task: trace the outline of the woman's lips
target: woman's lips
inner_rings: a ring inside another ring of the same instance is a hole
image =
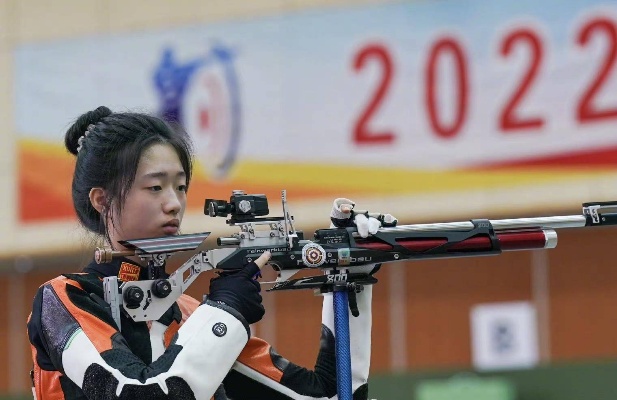
[[[163,232],[167,235],[173,235],[177,234],[179,228],[177,227],[179,226],[171,225],[164,225],[163,228]]]

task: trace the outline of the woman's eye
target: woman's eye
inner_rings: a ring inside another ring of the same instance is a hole
[[[187,190],[187,185],[180,185],[179,187],[178,185],[178,190],[184,192],[188,191]]]
[[[153,186],[149,187],[149,190],[154,191],[158,191],[162,190],[162,187],[158,185]]]

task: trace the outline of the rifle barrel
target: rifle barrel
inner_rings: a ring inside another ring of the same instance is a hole
[[[571,228],[584,227],[586,224],[586,217],[582,215],[569,215],[565,216],[555,216],[545,217],[488,220],[496,231],[503,230],[537,228],[541,229],[544,228],[550,229]],[[474,224],[470,221],[461,221],[459,222],[421,224],[401,225],[395,227],[387,228],[381,228],[379,232],[398,232],[421,231],[445,231],[470,230],[474,228]]]

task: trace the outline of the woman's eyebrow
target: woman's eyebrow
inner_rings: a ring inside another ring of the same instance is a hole
[[[159,171],[157,172],[153,172],[145,174],[141,177],[146,178],[165,178],[169,176],[168,172],[163,171]],[[175,176],[178,177],[185,177],[186,173],[183,171],[178,171]]]

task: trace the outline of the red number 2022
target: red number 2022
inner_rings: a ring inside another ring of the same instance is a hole
[[[425,71],[426,75],[426,104],[428,109],[430,125],[435,133],[442,138],[451,138],[457,135],[457,134],[463,126],[467,115],[469,86],[468,84],[467,63],[462,47],[454,38],[447,37],[437,41],[431,48],[428,59]],[[450,126],[446,126],[440,119],[437,107],[435,94],[437,83],[436,75],[437,65],[441,55],[448,52],[453,56],[455,69],[457,76],[457,87],[455,115],[454,121]]]
[[[528,68],[521,81],[517,89],[505,106],[499,116],[499,123],[500,129],[506,132],[515,130],[541,128],[544,124],[544,119],[540,117],[536,117],[524,119],[519,116],[517,112],[517,108],[534,81],[539,71],[543,56],[541,40],[535,32],[528,28],[524,28],[515,30],[507,35],[502,43],[500,51],[502,56],[508,56],[512,51],[515,44],[519,43],[528,45],[530,49],[530,61]]]
[[[577,111],[577,118],[579,122],[584,123],[593,122],[617,117],[617,107],[602,110],[595,107],[593,101],[612,70],[615,67],[617,59],[617,27],[614,22],[606,18],[596,18],[585,24],[579,34],[577,41],[579,45],[583,46],[587,44],[593,34],[602,33],[606,34],[609,41],[608,52],[597,74],[583,94],[578,104]]]
[[[385,46],[380,44],[372,44],[363,48],[356,56],[353,64],[355,71],[361,70],[370,59],[377,61],[381,67],[383,73],[382,78],[372,98],[368,103],[360,115],[355,124],[353,134],[353,139],[356,144],[388,144],[393,142],[395,136],[393,132],[388,130],[380,132],[370,131],[369,124],[371,118],[378,110],[389,89],[393,73],[393,62],[389,52]]]
[[[470,92],[467,67],[468,62],[462,45],[452,37],[444,37],[435,41],[430,47],[425,69],[425,98],[428,121],[434,134],[442,139],[452,139],[463,129],[467,117]],[[540,35],[530,27],[520,27],[505,34],[500,46],[500,55],[505,58],[510,57],[515,46],[528,46],[530,58],[520,81],[498,114],[498,125],[503,132],[510,132],[540,129],[546,122],[542,116],[520,116],[518,111],[526,96],[533,87],[544,60],[544,49]],[[580,123],[595,122],[617,118],[617,107],[600,109],[595,104],[594,100],[617,65],[617,24],[612,20],[605,17],[596,17],[583,24],[577,36],[577,44],[582,47],[586,46],[594,35],[604,34],[608,41],[607,52],[595,76],[586,87],[577,103],[576,118]],[[386,99],[394,74],[394,64],[389,50],[386,45],[373,43],[361,48],[355,56],[353,64],[354,70],[358,73],[370,59],[379,63],[382,74],[380,82],[366,106],[356,120],[354,126],[353,139],[356,144],[392,144],[397,136],[392,130],[376,131],[369,129],[370,121]],[[449,125],[443,122],[439,111],[435,93],[438,84],[437,71],[442,55],[450,54],[453,58],[457,82],[454,115],[454,121]]]

